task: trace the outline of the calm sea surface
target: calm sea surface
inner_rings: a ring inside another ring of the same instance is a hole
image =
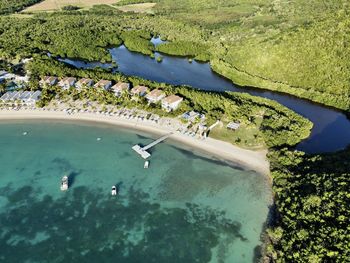
[[[269,187],[263,176],[251,171],[243,170],[165,143],[160,144],[153,148],[150,169],[143,169],[143,161],[130,148],[136,143],[147,143],[157,136],[136,133],[110,126],[39,121],[16,122],[0,122],[0,262],[7,262],[214,262],[253,262],[260,241],[263,225],[267,219],[271,196]],[[70,176],[71,186],[66,193],[59,190],[61,177],[66,174]],[[117,198],[110,195],[111,185],[118,185],[121,194]]]

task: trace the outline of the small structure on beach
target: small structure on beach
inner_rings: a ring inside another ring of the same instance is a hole
[[[171,95],[163,99],[162,100],[162,108],[168,112],[170,112],[176,110],[179,106],[183,100],[183,98],[176,95]]]
[[[194,111],[190,111],[185,113],[181,116],[184,120],[191,122],[195,121],[196,119],[205,120],[206,117],[205,114],[202,114],[198,112]]]
[[[8,72],[1,70],[0,71],[0,77],[1,77],[7,74]]]
[[[74,87],[74,86],[76,82],[76,78],[72,77],[66,77],[62,79],[58,84],[58,86],[59,86],[64,89],[68,89],[72,87]]]
[[[139,85],[136,86],[130,90],[131,95],[136,96],[141,96],[141,97],[145,95],[147,93],[148,89],[148,87]]]
[[[114,92],[115,96],[120,97],[124,91],[128,91],[130,88],[130,84],[128,83],[123,82],[119,82],[110,88]]]
[[[238,122],[230,122],[227,124],[227,128],[231,130],[236,130],[240,127],[240,123]]]
[[[94,86],[96,88],[101,88],[105,90],[109,90],[111,88],[112,84],[112,82],[108,80],[101,80],[97,82]]]
[[[9,73],[6,71],[0,71],[0,83],[4,82],[5,81],[13,78],[13,74]]]
[[[57,84],[58,82],[58,78],[54,76],[45,76],[45,77],[41,79],[40,84],[41,85],[53,86]]]
[[[183,119],[187,121],[193,121],[198,117],[199,117],[200,114],[198,112],[194,111],[191,111],[184,113],[182,116]]]
[[[146,99],[147,99],[149,103],[156,103],[160,101],[166,96],[164,92],[162,90],[158,89],[155,89],[153,90],[149,93],[146,95]]]
[[[94,80],[89,78],[83,78],[81,79],[77,82],[75,86],[79,89],[81,89],[85,87],[88,88],[93,86],[94,84]]]

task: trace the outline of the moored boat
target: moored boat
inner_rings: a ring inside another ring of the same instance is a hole
[[[61,191],[66,191],[68,188],[69,187],[68,182],[68,176],[65,175],[65,177],[64,175],[61,181],[61,188],[60,186]]]
[[[117,194],[117,190],[116,186],[112,186],[112,191],[111,192],[112,196],[118,195]]]
[[[145,161],[144,166],[145,169],[149,168],[149,161]]]

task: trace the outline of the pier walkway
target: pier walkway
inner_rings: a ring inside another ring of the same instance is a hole
[[[151,155],[147,150],[151,148],[160,143],[172,135],[174,133],[170,133],[163,136],[149,144],[143,147],[142,147],[139,145],[138,144],[133,146],[132,149],[136,152],[144,159],[146,159],[150,157]]]

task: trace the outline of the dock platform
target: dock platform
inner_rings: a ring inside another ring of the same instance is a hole
[[[144,159],[148,159],[151,155],[147,150],[153,147],[166,139],[172,135],[174,133],[170,133],[163,136],[151,143],[143,147],[142,147],[139,145],[138,144],[133,146],[132,149],[137,153]]]

